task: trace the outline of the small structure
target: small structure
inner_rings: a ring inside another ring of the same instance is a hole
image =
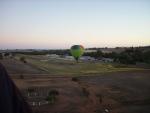
[[[50,58],[59,58],[60,56],[56,54],[47,54],[46,56]]]
[[[115,61],[114,60],[110,58],[102,58],[101,61],[106,63],[111,62]]]
[[[95,61],[96,59],[94,57],[86,56],[82,56],[80,59],[84,61]]]
[[[65,58],[65,60],[72,60],[70,61],[74,60],[73,56],[70,56],[66,55]]]
[[[97,50],[95,49],[86,49],[84,53],[90,53],[97,52]]]

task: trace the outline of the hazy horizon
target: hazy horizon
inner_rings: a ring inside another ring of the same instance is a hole
[[[150,0],[87,0],[76,0],[78,1],[70,0],[33,0],[1,0],[0,3],[0,49],[63,49],[67,49],[74,44],[78,44],[82,45],[86,48],[97,47],[116,47],[149,46],[150,44]]]

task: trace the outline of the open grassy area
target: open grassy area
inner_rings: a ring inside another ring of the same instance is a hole
[[[63,59],[57,58],[50,58],[46,56],[42,55],[18,55],[15,57],[18,61],[20,57],[23,56],[26,58],[27,62],[28,63],[24,65],[31,65],[36,68],[40,69],[51,75],[79,75],[77,76],[83,75],[96,74],[110,72],[124,71],[139,70],[143,70],[140,68],[135,68],[125,65],[110,63],[103,63],[98,61],[96,62],[89,61],[85,62],[80,61],[79,63],[74,62],[76,61],[71,61]]]

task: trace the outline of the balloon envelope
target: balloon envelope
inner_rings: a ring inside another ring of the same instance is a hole
[[[71,53],[73,57],[77,60],[83,55],[84,51],[84,47],[81,45],[73,45],[71,48]]]

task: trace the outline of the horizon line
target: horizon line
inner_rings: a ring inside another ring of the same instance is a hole
[[[12,48],[8,48],[6,49],[0,49],[1,50],[66,50],[71,48],[18,48],[10,49]],[[121,46],[109,47],[105,46],[107,47],[87,47],[84,49],[89,49],[94,48],[98,49],[99,48],[130,48],[134,47],[132,48],[145,47],[150,47],[150,45],[146,45],[144,46]]]

